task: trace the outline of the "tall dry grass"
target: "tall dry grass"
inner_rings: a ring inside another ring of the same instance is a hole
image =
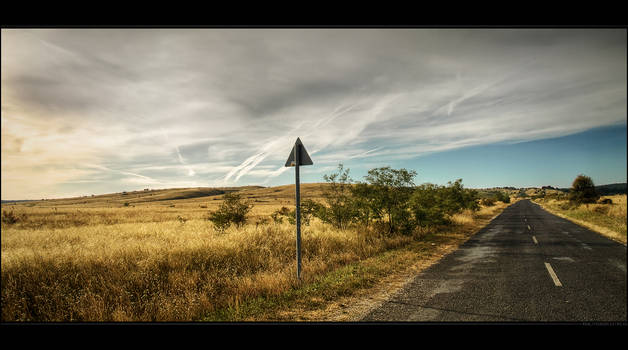
[[[188,321],[201,318],[205,313],[252,297],[279,293],[295,286],[295,239],[294,226],[287,224],[247,225],[241,229],[230,228],[224,233],[216,232],[211,223],[202,219],[145,222],[141,219],[137,222],[70,226],[60,228],[26,229],[18,227],[4,227],[2,234],[2,321]],[[413,237],[383,237],[371,231],[341,231],[313,219],[312,225],[303,227],[302,238],[303,272],[306,281],[316,275],[348,262],[360,259],[408,242]]]
[[[265,217],[282,206],[256,202],[248,224],[240,228],[231,227],[223,233],[217,232],[206,218],[208,211],[216,209],[220,201],[205,201],[168,205],[153,205],[111,208],[89,208],[73,206],[47,207],[10,206],[2,208],[20,213],[19,220],[13,224],[2,224],[1,291],[2,321],[192,321],[201,319],[209,313],[229,307],[251,298],[278,295],[298,286],[296,278],[295,226],[288,224],[260,223],[259,219]],[[414,236],[385,236],[372,227],[340,230],[313,218],[310,226],[302,226],[302,283],[307,283],[327,272],[349,263],[374,256],[388,250],[404,246],[434,230],[430,229],[417,230]],[[454,225],[470,225],[479,217],[503,209],[502,205],[482,209],[475,213],[468,211],[453,216]]]
[[[18,220],[14,224],[8,225],[2,220],[2,229],[11,228],[36,230],[41,229],[57,229],[80,226],[110,225],[128,223],[146,223],[176,221],[201,220],[206,219],[209,211],[217,210],[223,200],[211,200],[192,204],[188,203],[173,205],[143,205],[124,207],[84,207],[75,205],[65,206],[30,207],[25,205],[15,206],[3,206],[2,211],[14,215]],[[252,202],[254,205],[252,210],[249,214],[249,221],[254,222],[267,217],[274,211],[281,207],[273,204],[263,204]]]

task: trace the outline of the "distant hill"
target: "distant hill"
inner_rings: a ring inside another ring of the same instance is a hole
[[[613,183],[615,184],[610,184],[595,186],[596,192],[600,195],[605,196],[603,195],[608,195],[627,194],[627,183]],[[570,188],[558,188],[557,190],[564,192],[569,192]]]
[[[66,206],[79,205],[99,207],[104,206],[123,206],[126,202],[131,205],[152,204],[171,205],[177,201],[189,203],[204,202],[208,200],[219,200],[225,193],[234,192],[240,192],[245,198],[254,200],[255,202],[292,201],[294,197],[294,184],[273,187],[251,186],[207,188],[200,187],[194,188],[178,188],[150,190],[143,190],[68,198],[40,200],[2,200],[1,204],[5,205],[46,206]],[[508,187],[500,187],[477,189],[483,194],[502,191],[510,195],[517,195],[524,193],[528,196],[535,196],[542,193],[569,192],[569,188],[558,188],[550,186],[522,188]],[[596,191],[601,195],[627,194],[627,183],[617,183],[597,186]],[[321,196],[321,190],[330,184],[322,183],[313,183],[309,184],[301,184],[302,196],[317,198]]]
[[[627,183],[616,183],[614,184],[610,184],[598,186],[595,187],[598,194],[603,195],[628,194],[627,193]]]
[[[108,205],[122,205],[126,203],[132,204],[161,202],[163,203],[178,200],[186,200],[198,198],[204,198],[221,195],[230,192],[258,189],[262,189],[265,187],[257,186],[244,186],[240,187],[230,187],[208,188],[199,187],[195,188],[178,188],[166,189],[126,191],[115,193],[66,198],[49,199],[41,200],[2,200],[1,204],[6,205],[16,205],[39,206],[43,205],[50,206],[77,205],[93,205],[97,206]]]

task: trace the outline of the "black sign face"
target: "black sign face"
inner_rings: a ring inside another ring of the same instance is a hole
[[[299,153],[299,166],[308,165],[314,165],[310,157],[302,143],[298,137],[291,151],[288,159],[286,163],[285,162],[285,167],[289,167],[296,166],[295,155],[295,149],[298,145]]]

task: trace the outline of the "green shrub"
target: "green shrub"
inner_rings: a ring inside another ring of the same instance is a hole
[[[453,182],[448,182],[447,186],[440,186],[432,184],[424,184],[416,188],[410,200],[410,207],[414,217],[415,225],[420,226],[451,224],[450,216],[460,212],[465,209],[478,210],[478,193],[476,190],[464,189],[461,178]]]
[[[355,224],[361,225],[365,227],[369,227],[374,216],[372,208],[374,205],[374,197],[369,194],[371,190],[370,186],[365,183],[357,183],[351,188],[352,196],[351,206],[352,208],[351,212],[352,216],[351,220]]]
[[[443,188],[433,184],[424,184],[416,188],[410,200],[410,209],[414,216],[414,221],[417,226],[426,226],[446,224],[450,222],[446,214],[448,203]]]
[[[309,225],[312,217],[316,217],[321,211],[323,207],[322,205],[310,199],[306,199],[301,202],[300,211],[301,216],[301,220],[304,225]]]
[[[394,232],[409,233],[409,227],[407,223],[410,216],[409,209],[409,200],[414,190],[414,178],[417,174],[415,170],[397,169],[393,169],[389,167],[382,167],[369,170],[365,177],[366,183],[363,183],[354,193],[359,197],[355,199],[366,203],[370,211],[369,215],[381,223],[387,223],[389,234]]]
[[[349,171],[340,164],[337,171],[323,178],[330,184],[323,194],[326,206],[313,202],[310,206],[312,215],[343,230],[349,224],[358,224],[367,227],[373,223],[375,230],[392,233],[410,234],[417,226],[441,225],[451,223],[449,216],[466,209],[479,210],[479,191],[464,188],[461,178],[444,186],[425,184],[417,187],[413,182],[417,171],[402,169],[393,169],[389,167],[382,167],[369,170],[364,182],[353,183],[349,176]],[[504,193],[502,199],[509,201],[509,197]],[[308,206],[304,206],[303,213],[308,213]],[[288,215],[295,216],[292,210]],[[277,218],[282,213],[276,213]]]
[[[323,221],[329,223],[338,228],[345,229],[351,222],[355,220],[356,215],[353,195],[352,197],[351,184],[352,180],[349,176],[349,169],[345,170],[342,164],[339,164],[337,172],[323,176],[324,180],[330,185],[325,188],[322,195],[327,205],[314,206],[312,209],[312,215],[314,215]]]
[[[510,203],[510,196],[506,192],[502,191],[492,190],[494,191],[483,191],[478,194],[481,204],[489,206],[493,206],[495,202],[500,201],[504,203]]]
[[[478,191],[464,188],[462,184],[462,179],[459,179],[454,182],[448,182],[448,186],[443,188],[443,195],[445,198],[445,203],[444,207],[445,211],[449,216],[459,212],[464,209],[469,209],[475,211],[479,209],[478,203],[479,197]]]
[[[510,203],[510,197],[507,193],[501,191],[497,192],[497,201],[500,201],[504,203]]]
[[[249,203],[242,200],[240,195],[235,193],[228,193],[223,196],[224,201],[215,212],[210,212],[208,216],[208,220],[212,221],[212,222],[218,230],[222,232],[232,224],[234,224],[239,227],[243,225],[246,221],[246,216],[253,206]]]
[[[311,220],[312,216],[320,216],[320,212],[322,208],[321,204],[311,200],[307,199],[300,202],[300,209],[301,223],[305,225],[309,225]],[[282,223],[285,216],[290,224],[296,225],[296,208],[291,210],[283,206],[282,208],[272,213],[271,216],[272,220],[276,223]]]

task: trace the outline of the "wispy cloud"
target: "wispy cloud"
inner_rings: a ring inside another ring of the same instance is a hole
[[[626,30],[604,29],[446,29],[235,29],[89,29],[2,29],[2,198],[39,197],[42,189],[31,182],[41,174],[49,174],[47,195],[68,190],[59,183],[79,180],[86,186],[95,180],[99,191],[114,191],[135,186],[278,184],[288,179],[283,164],[296,138],[300,136],[317,167],[312,172],[343,162],[359,165],[411,158],[435,152],[497,142],[515,142],[560,136],[626,121]],[[102,167],[81,167],[83,163]]]

